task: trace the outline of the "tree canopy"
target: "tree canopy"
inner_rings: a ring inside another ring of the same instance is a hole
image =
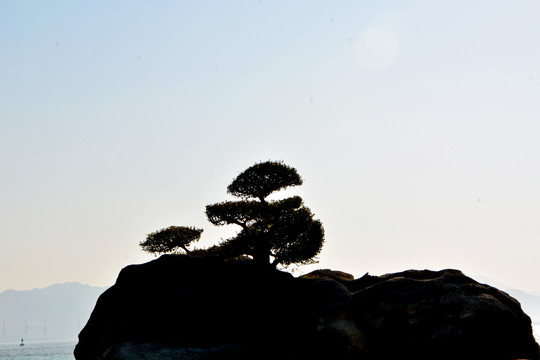
[[[219,226],[229,224],[240,225],[241,231],[234,237],[226,240],[212,248],[212,253],[222,253],[228,256],[251,256],[256,262],[288,265],[295,263],[311,263],[321,250],[324,240],[324,232],[321,222],[313,219],[313,215],[309,209],[303,205],[303,201],[298,195],[280,200],[269,201],[265,199],[272,193],[293,186],[302,185],[302,180],[295,169],[280,162],[268,161],[255,164],[239,174],[227,188],[228,193],[243,199],[239,201],[228,201],[206,206],[206,215],[211,223]]]
[[[238,197],[253,198],[257,198],[262,202],[271,193],[275,191],[284,189],[290,186],[302,185],[303,181],[295,169],[286,165],[281,162],[276,162],[268,161],[255,164],[247,169],[236,177],[228,187],[226,192]]]
[[[320,251],[324,242],[324,230],[320,221],[315,219],[310,209],[305,206],[301,197],[294,196],[279,200],[268,200],[267,197],[274,192],[293,186],[301,185],[303,181],[295,169],[286,165],[282,162],[268,161],[255,164],[238,175],[227,188],[228,193],[241,199],[237,201],[226,201],[206,206],[206,216],[213,225],[220,226],[233,224],[242,228],[237,235],[208,248],[190,251],[187,247],[191,242],[199,239],[202,229],[172,226],[148,235],[146,241],[140,243],[143,250],[154,253],[162,253],[182,250],[192,255],[200,255],[219,256],[227,258],[250,258],[259,263],[270,263],[276,266],[280,264],[285,266],[296,263],[301,264],[313,263]]]
[[[158,254],[173,252],[181,252],[182,250],[186,253],[191,253],[187,246],[194,241],[198,241],[203,230],[192,227],[178,226],[170,226],[170,227],[162,229],[147,235],[146,240],[140,243],[140,245],[144,251],[151,253]]]

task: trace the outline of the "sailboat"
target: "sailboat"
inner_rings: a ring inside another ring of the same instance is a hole
[[[21,338],[21,341],[20,346],[25,346],[23,338]]]

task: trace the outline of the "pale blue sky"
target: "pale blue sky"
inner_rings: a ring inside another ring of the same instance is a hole
[[[42,287],[58,282],[75,281],[102,286],[112,284],[121,267],[153,259],[137,246],[149,232],[172,225],[189,225],[205,228],[200,245],[208,245],[234,233],[236,228],[215,228],[205,219],[204,206],[228,199],[225,188],[238,173],[259,160],[282,160],[298,169],[306,184],[289,192],[300,194],[325,227],[327,242],[316,267],[340,269],[361,277],[366,272],[380,274],[408,269],[458,268],[470,275],[482,275],[524,290],[540,291],[540,3],[536,1],[132,1],[1,1],[0,6],[0,164],[2,171],[0,211],[0,290]]]

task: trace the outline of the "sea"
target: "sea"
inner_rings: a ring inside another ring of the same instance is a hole
[[[20,344],[0,344],[0,360],[74,360],[73,351],[77,342],[75,341],[58,341],[54,342],[33,342],[25,343],[25,346],[20,346]],[[533,324],[533,330],[538,343],[540,341],[540,324]]]
[[[4,344],[0,344],[0,360],[73,360],[74,358],[73,351],[77,342],[73,340],[71,341],[61,341],[39,342],[25,342],[25,346],[22,346],[18,343]]]

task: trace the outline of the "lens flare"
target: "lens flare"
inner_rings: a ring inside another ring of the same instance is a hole
[[[391,66],[398,56],[399,52],[399,44],[397,35],[393,31],[386,27],[382,26],[369,26],[359,36],[356,43],[356,54],[361,65],[370,70],[383,70]]]

